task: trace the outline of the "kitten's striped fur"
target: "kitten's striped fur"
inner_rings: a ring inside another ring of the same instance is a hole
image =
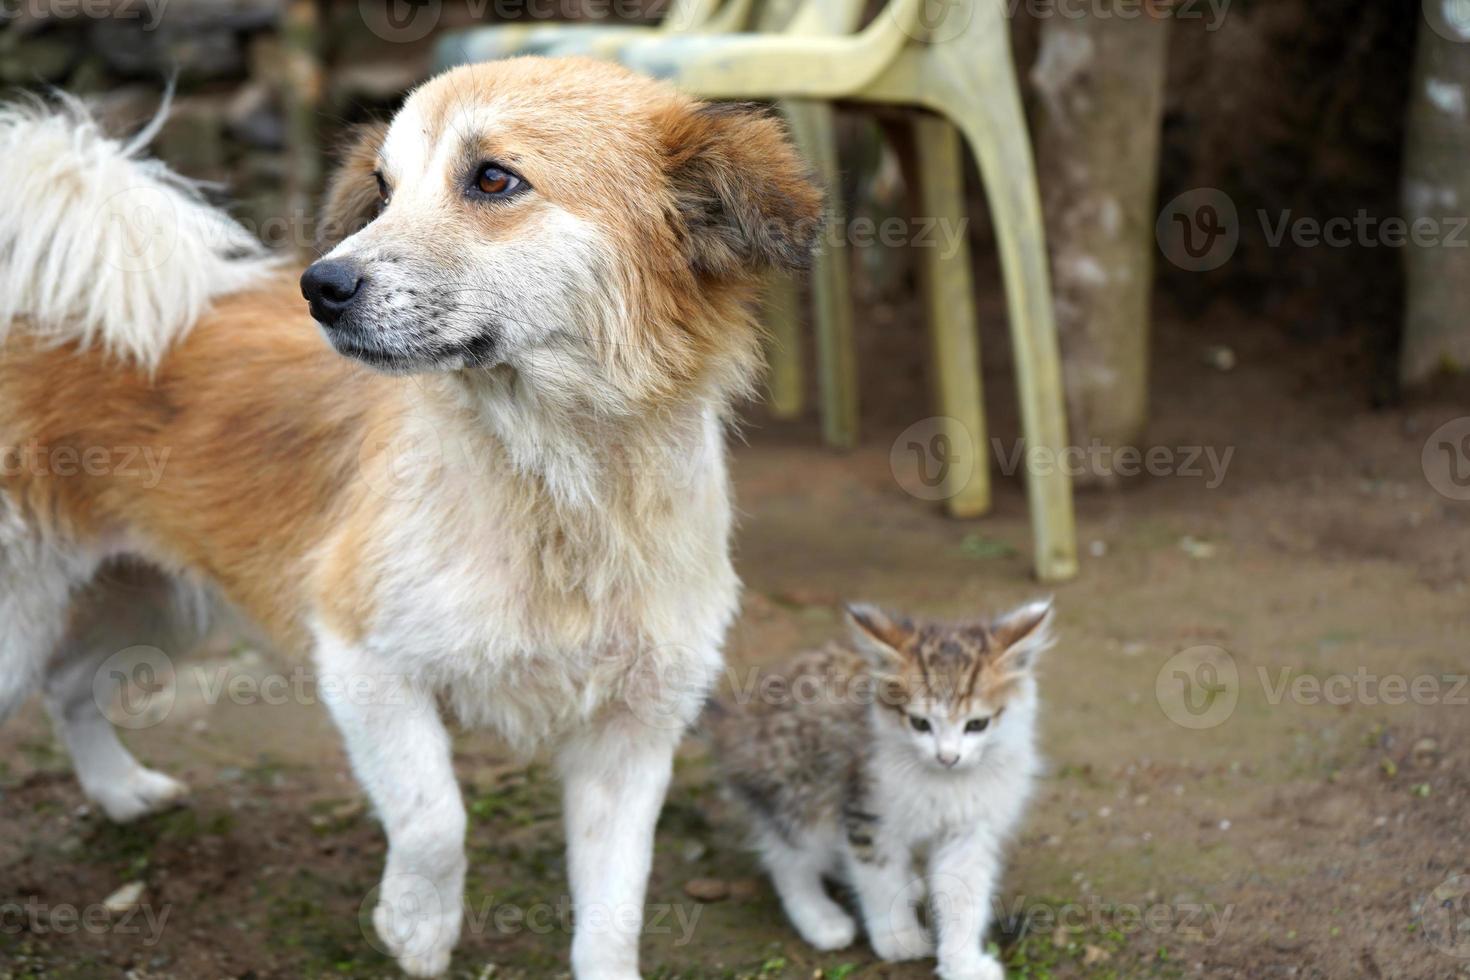
[[[842,878],[854,888],[873,949],[885,960],[913,959],[938,952],[940,975],[951,980],[1002,977],[1002,967],[981,948],[1005,843],[1020,819],[1038,764],[1034,736],[1037,695],[1032,669],[1037,655],[1051,644],[1051,603],[1038,601],[991,621],[950,624],[918,622],[863,605],[849,609],[850,640],[798,656],[753,700],[726,699],[711,711],[708,723],[725,786],[749,817],[759,851],[793,923],[807,941],[824,950],[849,945],[855,937],[855,922],[823,891],[823,876]],[[928,898],[937,942],[921,927],[916,907]]]

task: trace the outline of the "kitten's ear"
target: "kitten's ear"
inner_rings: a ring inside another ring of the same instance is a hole
[[[317,236],[317,248],[324,254],[371,222],[381,210],[378,186],[374,173],[378,165],[378,155],[389,127],[385,122],[372,122],[354,126],[349,132],[337,165],[329,180]]]
[[[1031,670],[1040,654],[1054,644],[1054,615],[1053,600],[1048,598],[1029,603],[1002,616],[992,624],[991,631],[996,650],[1000,652],[996,662],[997,667],[1008,673],[1022,673]]]
[[[895,620],[874,605],[857,603],[846,605],[847,622],[855,648],[876,668],[893,669],[902,664],[905,658],[902,652],[903,645],[912,632],[912,626],[907,620]]]

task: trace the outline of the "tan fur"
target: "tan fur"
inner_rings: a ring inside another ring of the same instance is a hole
[[[21,475],[2,484],[33,516],[69,539],[124,534],[129,550],[208,579],[290,647],[303,643],[304,579],[318,581],[326,613],[351,637],[372,613],[374,539],[394,508],[360,479],[367,433],[389,444],[407,394],[430,401],[451,420],[466,386],[513,383],[506,379],[384,378],[330,352],[307,317],[291,275],[257,290],[224,299],[165,360],[153,381],[98,354],[39,344],[19,336],[0,352],[0,446],[148,447],[169,454],[161,485],[149,489],[121,475]],[[783,259],[750,244],[743,262],[691,267],[684,250],[701,235],[738,236],[735,226],[688,228],[666,170],[686,171],[701,147],[666,148],[670,139],[720,143],[719,196],[734,185],[775,186],[782,196],[770,223],[805,229],[801,251],[814,239],[821,201],[775,123],[761,115],[702,114],[696,103],[672,89],[600,63],[527,59],[453,71],[420,92],[431,128],[454,125],[456,111],[493,106],[496,151],[521,168],[541,196],[597,223],[615,242],[637,336],[607,338],[604,353],[650,418],[692,397],[722,399],[746,386],[759,354],[749,304],[761,267]],[[365,128],[331,183],[324,224],[330,244],[377,211],[376,167],[385,127]],[[555,565],[599,560],[587,551],[603,533],[596,527],[568,525],[550,502],[527,499],[522,506],[543,528],[550,611],[565,616],[574,591],[556,582]],[[459,236],[513,235],[536,211],[510,217],[447,215],[417,231],[416,248],[435,249]],[[658,516],[630,485],[598,519],[655,527]]]

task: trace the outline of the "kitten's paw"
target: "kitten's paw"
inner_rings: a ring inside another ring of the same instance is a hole
[[[936,972],[940,980],[1005,980],[1005,970],[996,958],[987,953],[982,953],[973,958],[967,957],[964,962],[958,963],[941,962]]]
[[[835,909],[819,915],[807,916],[798,926],[798,930],[808,944],[820,951],[833,951],[847,948],[854,943],[856,936],[856,925],[852,918],[839,910]]]
[[[190,791],[185,784],[166,775],[140,766],[127,774],[124,778],[88,793],[112,822],[121,824],[130,822],[151,814],[161,812],[181,803]]]
[[[876,932],[869,937],[874,951],[880,959],[890,962],[899,962],[930,957],[935,953],[932,939],[916,922],[914,924],[900,929]]]

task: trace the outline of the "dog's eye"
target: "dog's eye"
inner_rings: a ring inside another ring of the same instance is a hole
[[[986,730],[990,724],[991,718],[987,717],[985,718],[978,718],[969,720],[966,725],[965,730],[966,734],[973,734],[982,732]]]
[[[381,172],[374,171],[374,175],[377,185],[380,207],[386,207],[389,202],[391,195],[387,184]]]
[[[927,719],[916,716],[910,715],[909,722],[914,730],[921,733],[928,733],[931,729],[931,724]]]
[[[520,177],[494,164],[483,164],[476,172],[474,186],[477,192],[487,197],[506,198],[524,187],[524,183]]]

